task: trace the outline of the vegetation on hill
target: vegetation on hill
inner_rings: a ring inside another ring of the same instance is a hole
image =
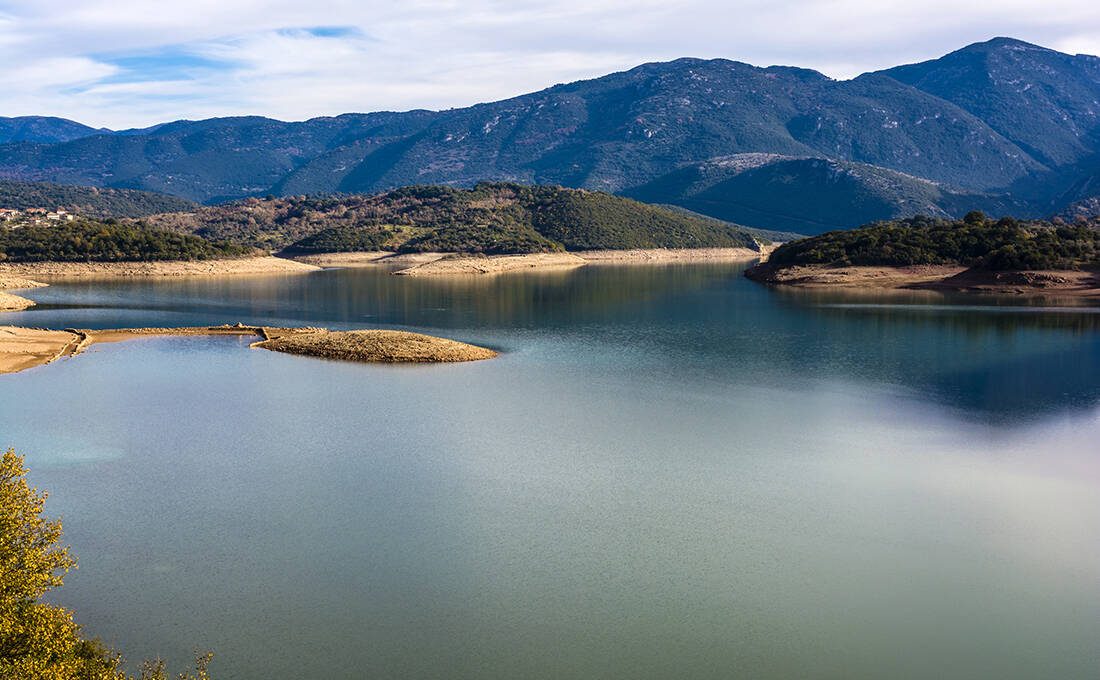
[[[145,224],[245,245],[303,253],[391,250],[402,252],[440,251],[496,254],[595,249],[726,247],[757,247],[754,238],[734,225],[685,215],[608,194],[551,187],[498,183],[481,183],[471,189],[431,186],[408,187],[373,196],[305,197],[266,200],[250,199],[239,203],[204,208],[192,214],[157,215],[146,219]]]
[[[717,222],[732,228],[743,230],[767,242],[783,242],[805,238],[807,234],[754,227],[744,225],[717,218],[707,214],[700,213],[678,205],[661,203],[656,203],[657,206],[681,214],[708,221]]]
[[[878,220],[895,219],[920,214],[946,218],[960,216],[969,209],[978,208],[999,214],[1018,213],[1025,208],[1006,196],[983,194],[952,189],[931,181],[876,166],[817,157],[796,157],[771,154],[739,154],[688,165],[623,194],[636,199],[652,203],[671,203],[694,211],[740,224],[812,235],[839,228],[852,228]]]
[[[197,204],[177,197],[145,191],[83,187],[41,182],[23,182],[0,179],[0,208],[26,209],[31,208],[45,208],[54,209],[60,207],[79,215],[97,218],[130,218],[160,213],[192,210],[198,208]]]
[[[62,585],[64,575],[77,563],[67,547],[61,544],[62,528],[59,520],[50,521],[42,515],[47,495],[28,485],[23,459],[10,449],[0,457],[0,678],[14,680],[132,680],[122,669],[123,661],[118,653],[109,649],[97,639],[85,637],[70,611],[41,601],[43,594]],[[141,674],[142,680],[168,680],[163,661],[144,662]],[[194,673],[179,674],[179,680],[210,680],[206,671],[211,655],[198,655]]]
[[[104,223],[79,221],[47,226],[30,226],[13,229],[0,228],[0,261],[19,262],[59,261],[82,262],[161,261],[172,260],[203,260],[243,256],[252,252],[251,248],[225,243],[213,242],[192,236],[109,221]]]
[[[876,223],[853,230],[832,232],[782,245],[771,254],[768,264],[780,266],[818,264],[835,266],[866,265],[896,266],[953,264],[996,270],[1022,270],[1067,269],[1100,265],[1100,221],[1070,225],[1039,221],[1020,222],[1008,216],[995,221],[974,210],[961,221],[920,217]]]

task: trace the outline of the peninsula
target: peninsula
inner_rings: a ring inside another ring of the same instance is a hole
[[[332,331],[324,328],[247,326],[239,323],[234,325],[168,328],[143,328],[100,330],[67,329],[59,331],[0,325],[0,374],[16,372],[80,354],[93,344],[117,342],[144,337],[165,336],[255,336],[261,338],[249,346],[276,351],[321,358],[374,363],[443,363],[477,361],[497,357],[497,351],[457,341],[410,332],[378,329],[345,331]]]
[[[765,261],[747,270],[745,276],[760,283],[805,287],[885,289],[918,289],[998,294],[1100,297],[1100,219],[1071,226],[1059,222],[1021,221],[1006,217],[995,221],[976,211],[957,221],[919,217],[876,223],[848,231],[835,231],[781,245]]]

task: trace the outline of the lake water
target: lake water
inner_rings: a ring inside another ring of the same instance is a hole
[[[1097,678],[1100,664],[1100,309],[1058,309],[965,296],[783,293],[744,280],[737,264],[581,268],[570,272],[445,281],[397,277],[369,268],[284,277],[68,283],[27,292],[41,307],[2,316],[6,325],[98,328],[226,323],[406,328],[499,348],[498,360],[457,365],[389,366],[332,362],[250,349],[247,338],[154,338],[97,346],[82,356],[0,378],[0,445],[26,453],[32,483],[48,491],[81,566],[52,600],[74,608],[79,622],[133,659],[160,654],[179,668],[195,646],[213,651],[217,680],[305,678]]]

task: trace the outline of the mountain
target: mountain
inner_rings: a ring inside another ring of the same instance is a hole
[[[272,198],[268,200],[250,199],[237,203],[204,208],[195,213],[153,216],[140,223],[163,229],[272,250],[283,249],[300,253],[393,250],[401,252],[429,251],[503,253],[604,249],[722,247],[759,248],[757,239],[735,226],[708,219],[701,219],[605,193],[504,183],[480,183],[470,190],[439,186],[414,186],[369,196]]]
[[[20,209],[44,207],[53,209],[59,207],[83,216],[102,218],[117,218],[138,217],[159,213],[197,210],[198,204],[172,196],[143,191],[76,186],[46,183],[0,180],[0,208],[13,208]]]
[[[0,145],[0,177],[159,191],[210,204],[248,196],[375,192],[411,184],[470,186],[485,180],[557,185],[644,196],[644,190],[684,181],[696,167],[749,153],[785,156],[795,165],[760,170],[747,178],[756,181],[773,172],[793,173],[795,191],[771,193],[767,204],[736,215],[752,227],[775,228],[778,222],[760,215],[792,211],[795,221],[852,223],[851,217],[831,209],[817,216],[809,198],[824,187],[823,176],[860,174],[842,187],[870,215],[896,216],[916,208],[955,216],[974,207],[997,207],[997,194],[1008,194],[1006,205],[1027,204],[1019,214],[1047,214],[1083,197],[1075,189],[1100,160],[1100,74],[1097,57],[1068,55],[1008,38],[965,47],[942,58],[837,81],[811,70],[782,66],[760,67],[729,60],[678,59],[555,87],[509,99],[454,110],[349,114],[291,123],[256,117],[179,121],[150,128],[57,141],[27,139]],[[810,163],[819,158],[835,165]]]
[[[1071,164],[1095,153],[1100,145],[1100,58],[1088,55],[1070,55],[1009,38],[998,38],[987,42],[972,45],[935,60],[884,70],[882,74],[952,103],[979,118],[1035,160],[1050,168]]]
[[[24,117],[0,117],[0,144],[15,142],[50,143],[63,142],[94,135],[111,132],[97,129],[66,119],[40,116],[26,116]]]
[[[978,208],[998,215],[1026,213],[1026,208],[1007,197],[958,190],[935,182],[871,165],[813,157],[797,157],[768,154],[738,154],[687,166],[623,193],[635,199],[652,203],[667,203],[732,222],[775,230],[811,234],[842,228],[853,228],[870,222],[921,214],[934,217],[948,217]]]

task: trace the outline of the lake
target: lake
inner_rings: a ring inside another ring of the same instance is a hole
[[[179,669],[196,647],[213,651],[216,680],[291,678],[1097,678],[1100,650],[1100,310],[931,293],[865,295],[771,290],[743,279],[741,263],[659,266],[590,266],[571,271],[450,280],[394,277],[379,269],[339,270],[287,277],[71,282],[23,293],[41,306],[2,317],[3,324],[58,328],[247,324],[403,328],[490,346],[500,358],[466,365],[394,366],[332,362],[248,348],[249,338],[161,337],[95,346],[86,354],[0,379],[0,445],[26,453],[31,483],[50,492],[48,512],[60,516],[80,567],[50,599],[75,609],[78,622],[134,660],[160,655]]]

